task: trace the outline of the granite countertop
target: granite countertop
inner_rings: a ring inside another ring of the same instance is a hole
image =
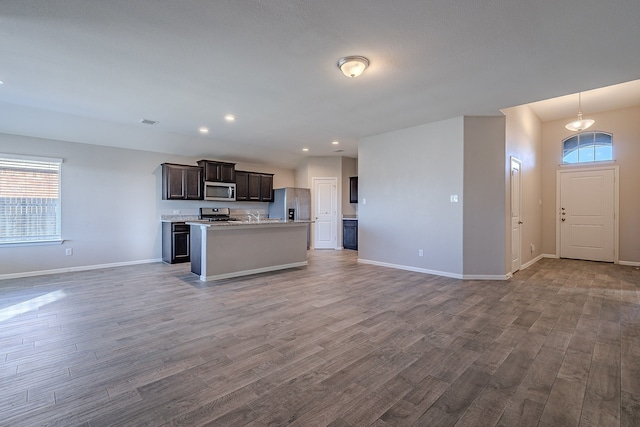
[[[353,220],[357,221],[358,220],[357,216],[351,216],[347,215],[342,217],[343,220]]]

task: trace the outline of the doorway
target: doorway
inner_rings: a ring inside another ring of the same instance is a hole
[[[521,174],[522,162],[515,157],[511,157],[511,170],[510,174],[511,188],[510,192],[511,196],[511,272],[514,273],[521,268],[521,227],[523,223],[521,216]]]
[[[557,209],[558,215],[556,237],[557,235],[557,252],[561,258],[567,258],[596,261],[617,262],[618,222],[618,166],[613,167],[587,169],[570,171],[558,171]]]
[[[337,243],[337,178],[312,178],[314,209],[314,249],[336,249]]]

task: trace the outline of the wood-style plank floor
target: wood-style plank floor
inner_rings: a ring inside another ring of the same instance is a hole
[[[463,281],[357,263],[355,251],[309,251],[309,267],[212,283],[199,282],[186,265],[154,264],[0,281],[0,426],[286,426],[640,426],[640,269],[633,267],[581,261],[544,259],[506,281]]]

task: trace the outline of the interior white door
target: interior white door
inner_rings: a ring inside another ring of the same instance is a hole
[[[521,267],[521,226],[523,223],[521,219],[521,161],[512,157],[511,160],[511,241],[511,262],[512,264],[511,269],[512,273],[518,271]]]
[[[313,178],[314,202],[314,249],[335,249],[337,242],[337,178]]]
[[[560,229],[560,257],[588,260],[614,262],[614,222],[615,204],[614,171],[610,169],[605,170],[579,171],[561,173],[559,225]]]

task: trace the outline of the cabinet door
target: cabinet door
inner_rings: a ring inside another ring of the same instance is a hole
[[[174,251],[172,259],[172,262],[185,262],[189,260],[190,254],[190,232],[173,232],[173,247]]]
[[[222,182],[230,183],[235,182],[236,178],[235,165],[233,164],[225,163],[221,163],[220,166],[220,177]]]
[[[261,201],[265,202],[269,202],[273,201],[273,176],[264,174],[261,177]]]
[[[261,175],[254,173],[248,173],[248,200],[253,201],[260,201],[261,197]]]
[[[219,163],[211,162],[202,162],[203,167],[204,171],[204,181],[211,182],[221,182],[221,166]]]
[[[242,171],[236,171],[235,175],[236,189],[236,201],[248,201],[248,179],[249,173]]]
[[[357,250],[358,239],[357,232],[357,221],[353,220],[343,220],[343,247],[346,249],[350,249]]]
[[[184,198],[188,200],[203,200],[202,187],[202,169],[198,167],[189,167],[184,169],[184,183],[185,191],[184,189],[185,196]]]
[[[182,167],[178,166],[166,165],[166,164],[162,166],[163,174],[163,199],[167,199],[171,200],[176,199],[185,199],[185,191],[183,183],[184,178],[183,173],[184,171]]]

